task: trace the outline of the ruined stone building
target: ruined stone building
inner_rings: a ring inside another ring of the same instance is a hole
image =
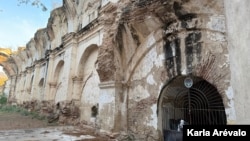
[[[7,61],[0,62],[9,78],[5,86],[5,91],[9,96],[9,103],[21,105],[34,110],[38,110],[49,114],[55,112],[55,109],[61,109],[62,113],[59,118],[61,122],[93,125],[101,131],[114,132],[124,132],[138,140],[162,140],[166,130],[178,130],[178,120],[182,119],[191,124],[243,124],[250,123],[250,114],[249,110],[250,100],[248,92],[250,64],[249,50],[250,26],[249,12],[250,1],[245,0],[123,0],[63,0],[63,6],[52,11],[46,27],[37,31],[27,45],[16,53],[8,56]]]

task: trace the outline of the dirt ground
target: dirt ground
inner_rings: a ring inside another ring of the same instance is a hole
[[[0,130],[10,130],[21,129],[38,128],[45,127],[47,126],[47,122],[45,121],[34,119],[31,117],[27,116],[23,116],[18,113],[14,113],[0,112]]]
[[[0,141],[111,141],[107,138],[109,137],[97,135],[93,129],[89,128],[78,127],[70,126],[52,126],[48,125],[46,121],[39,120],[28,116],[23,116],[18,113],[10,113],[0,112]]]

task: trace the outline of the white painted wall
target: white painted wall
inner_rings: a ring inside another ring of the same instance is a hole
[[[96,70],[96,66],[95,63],[97,59],[98,51],[99,50],[96,50],[92,52],[91,53],[87,59],[84,66],[82,66],[84,71],[83,72],[83,83],[80,87],[79,91],[81,94],[81,116],[81,120],[90,121],[91,115],[91,107],[97,104],[98,104],[99,94],[99,90],[100,92],[99,86],[98,86],[100,82],[99,76]]]
[[[142,60],[136,67],[135,71],[132,77],[131,81],[142,81],[137,86],[133,85],[133,86],[134,87],[129,90],[129,101],[132,101],[139,102],[150,97],[157,97],[157,99],[160,91],[161,91],[162,87],[157,87],[157,85],[163,86],[163,82],[158,81],[160,80],[155,80],[155,76],[159,75],[158,68],[164,67],[164,63],[163,62],[164,58],[163,54],[158,54],[157,50],[157,46],[154,46],[145,56]],[[158,125],[157,120],[157,113],[156,115],[157,108],[157,104],[153,104],[155,105],[151,105],[150,111],[151,110],[150,114],[145,115],[144,119],[142,119],[144,125],[152,127],[156,130]],[[151,43],[147,42],[149,43],[143,47],[148,47]],[[155,41],[154,37],[152,36],[151,40]],[[155,87],[157,89],[152,90],[151,87]],[[127,113],[131,115],[132,117],[131,113]]]
[[[115,98],[116,92],[115,87],[115,83],[111,82],[104,82],[106,83],[101,83],[100,88],[99,105],[99,112],[98,119],[99,119],[98,123],[102,130],[108,131],[112,131],[114,129],[115,121]]]
[[[99,77],[96,70],[94,70],[96,69],[92,70],[92,74],[90,78],[86,81],[85,82],[86,84],[84,88],[83,89],[81,97],[81,120],[84,120],[89,122],[91,117],[91,110],[92,106],[94,106],[98,104],[98,102],[100,90],[98,86],[98,85],[100,82]]]
[[[72,78],[70,77],[71,67],[71,54],[72,48],[69,48],[64,50],[66,51],[56,58],[55,64],[56,64],[62,60],[64,60],[64,64],[62,70],[60,72],[59,77],[57,83],[56,89],[55,100],[56,104],[58,102],[67,100],[68,94],[69,82]],[[55,68],[53,69],[53,73],[57,73],[59,72],[55,72]],[[57,65],[54,66],[56,67]]]
[[[231,103],[235,105],[236,113],[236,124],[246,124],[250,123],[250,111],[249,113],[250,105],[250,97],[249,92],[250,74],[249,76],[250,68],[250,47],[249,49],[250,41],[250,21],[249,17],[250,13],[250,0],[234,0],[230,1],[228,0],[224,0],[225,6],[226,19],[227,27],[228,42],[231,73],[231,83],[234,94],[235,103]]]

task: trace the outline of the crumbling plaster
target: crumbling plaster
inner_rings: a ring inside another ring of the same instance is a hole
[[[26,47],[16,55],[11,56],[9,63],[15,62],[9,80],[11,87],[9,101],[16,102],[21,105],[31,105],[36,101],[43,111],[56,114],[56,106],[60,105],[59,109],[65,114],[60,115],[59,121],[65,123],[67,118],[75,122],[94,125],[98,129],[113,132],[124,131],[135,136],[139,140],[156,140],[161,138],[161,120],[160,108],[163,89],[167,86],[168,82],[177,76],[192,74],[202,78],[214,85],[221,94],[226,111],[228,123],[235,121],[234,92],[240,89],[234,90],[235,83],[230,84],[230,61],[226,33],[227,31],[223,0],[172,0],[168,1],[162,0],[137,1],[121,0],[106,1],[96,0],[78,1],[64,0],[63,6],[52,11],[46,28],[37,31]],[[92,110],[93,105],[98,108],[98,115],[92,116]],[[21,86],[25,80],[25,87]],[[70,111],[65,112],[64,107]]]
[[[119,29],[126,35],[121,34],[123,41],[120,45],[126,45],[136,48],[129,49],[130,53],[128,55],[133,56],[130,62],[131,70],[128,74],[132,76],[129,80],[129,97],[128,110],[130,114],[128,121],[129,129],[136,134],[146,134],[145,132],[152,133],[148,127],[143,127],[144,123],[141,121],[155,121],[157,120],[148,116],[154,113],[148,106],[153,104],[156,99],[158,99],[158,95],[161,88],[157,89],[149,83],[144,83],[148,81],[147,74],[152,74],[157,86],[162,86],[162,84],[180,74],[185,75],[192,73],[206,80],[215,85],[220,92],[227,110],[235,111],[232,107],[228,106],[232,101],[225,98],[226,90],[230,87],[229,82],[229,68],[227,44],[225,34],[225,18],[221,9],[223,6],[223,0],[213,4],[213,6],[208,5],[208,1],[186,1],[180,2],[178,1],[165,3],[165,6],[157,6],[157,1],[146,8],[140,8],[141,4],[146,5],[151,2],[137,3],[135,2],[125,8],[124,15],[122,21],[130,23],[130,31],[135,31],[134,33],[127,31],[127,26]],[[167,64],[165,65],[165,60],[160,57],[166,40],[170,42],[174,41],[176,39],[180,40],[180,55],[173,51],[173,55],[181,58],[180,62],[173,62],[174,64],[173,68]],[[159,44],[161,51],[157,54],[153,50],[157,48],[155,45],[151,51],[147,52],[143,51],[149,45],[152,43],[157,43],[157,39],[156,39],[146,33],[153,33],[152,31],[156,32],[157,30],[151,28],[150,24],[146,24],[140,20],[152,22],[155,25],[162,27],[165,25],[165,35],[160,34],[161,38]],[[190,39],[199,44],[196,45],[201,45],[194,53],[193,51],[191,56],[185,56],[189,53],[185,50],[185,46],[189,44]],[[158,69],[153,64],[153,62],[157,62],[160,67],[166,67],[166,71]],[[150,11],[146,16],[136,17],[142,11]],[[155,78],[158,74],[167,74],[163,80],[158,76],[158,79]],[[227,111],[229,121],[235,119],[230,119],[234,114]],[[164,17],[158,18],[156,14],[163,15],[168,15],[168,19]],[[171,5],[176,9],[169,9],[164,11],[163,9]],[[140,32],[140,28],[135,27],[136,24],[144,28],[143,32]],[[120,48],[124,48],[122,53],[126,53],[126,46],[119,46]],[[194,57],[190,64],[188,58]],[[132,52],[134,50],[139,54],[139,56]],[[155,6],[155,11],[149,10]],[[140,91],[146,94],[140,95],[142,94],[137,92]],[[140,60],[140,54],[143,58],[141,62]],[[200,9],[200,8],[202,4],[205,8]],[[196,2],[200,4],[198,8],[198,6]],[[158,126],[150,124],[154,127]],[[144,43],[144,38],[147,43]],[[175,17],[172,13],[173,13],[177,16]],[[125,37],[128,40],[124,40]],[[156,59],[157,57],[162,59]],[[150,17],[149,20],[146,18]]]

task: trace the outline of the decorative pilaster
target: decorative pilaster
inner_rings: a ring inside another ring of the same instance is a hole
[[[99,124],[103,130],[112,132],[121,131],[125,131],[127,128],[127,101],[126,94],[123,93],[123,87],[122,83],[113,81],[108,81],[110,82],[103,82],[99,84],[100,89],[99,106],[99,113],[98,118]]]
[[[82,78],[77,77],[73,77],[72,79],[73,83],[73,90],[72,99],[76,101],[79,101],[81,96],[81,86],[83,82],[83,78],[81,77]]]

